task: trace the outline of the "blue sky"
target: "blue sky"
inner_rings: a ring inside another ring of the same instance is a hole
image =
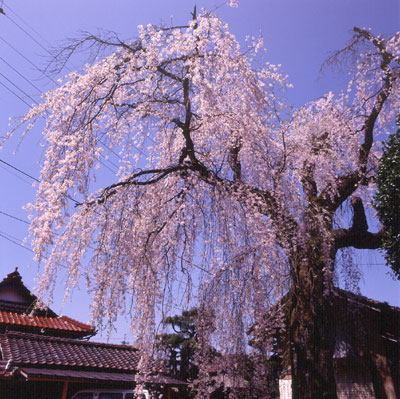
[[[280,64],[294,86],[288,93],[288,98],[295,106],[299,106],[322,95],[328,91],[338,91],[343,85],[343,75],[330,71],[320,74],[321,63],[333,52],[343,47],[349,41],[353,26],[371,28],[374,33],[389,34],[400,29],[400,2],[396,0],[301,0],[241,0],[237,9],[228,7],[219,1],[166,0],[116,0],[112,3],[104,0],[37,0],[30,2],[19,0],[0,0],[0,5],[7,15],[0,15],[0,137],[8,132],[8,117],[23,115],[34,100],[39,100],[39,92],[54,87],[54,83],[38,71],[47,64],[49,55],[46,50],[53,46],[60,46],[65,39],[77,37],[81,31],[96,33],[99,29],[115,31],[124,39],[135,38],[138,24],[156,23],[179,24],[186,23],[195,4],[200,8],[214,9],[227,22],[239,41],[243,42],[246,35],[254,36],[263,35],[267,51],[266,58],[273,63]],[[33,177],[39,178],[39,164],[43,149],[40,145],[41,129],[36,129],[21,145],[17,155],[13,154],[19,142],[18,136],[11,140],[0,153],[0,183],[2,188],[0,196],[0,279],[18,266],[26,284],[31,288],[35,285],[34,279],[38,268],[37,263],[32,260],[32,253],[18,245],[27,234],[27,224],[15,218],[27,221],[22,206],[35,198],[31,178],[6,165],[2,161],[8,162]],[[399,284],[391,279],[380,255],[372,250],[356,255],[364,277],[360,285],[362,293],[366,296],[400,306]],[[62,275],[53,309],[82,321],[88,321],[89,300],[83,288],[61,310]],[[118,324],[118,330],[111,338],[112,342],[119,342],[125,335],[130,340],[128,322],[122,319]],[[73,65],[80,67],[84,58],[76,58]]]

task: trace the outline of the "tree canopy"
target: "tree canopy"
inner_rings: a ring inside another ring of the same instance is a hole
[[[71,72],[58,88],[45,94],[41,105],[34,106],[24,118],[29,130],[42,116],[47,120],[44,130],[45,155],[35,202],[27,206],[33,217],[30,230],[36,255],[45,265],[39,288],[42,295],[51,293],[61,266],[66,265],[68,270],[67,295],[83,274],[93,295],[92,315],[96,321],[106,317],[112,321],[125,308],[128,297],[132,301],[133,325],[140,333],[139,343],[150,342],[155,333],[156,314],[168,313],[172,305],[185,299],[199,308],[197,331],[202,339],[217,342],[222,355],[237,354],[248,350],[246,332],[289,290],[292,307],[289,326],[293,342],[294,384],[297,397],[335,397],[332,363],[334,333],[328,317],[337,251],[347,247],[375,249],[381,245],[382,233],[369,233],[363,205],[371,202],[377,168],[382,151],[381,142],[392,128],[399,109],[400,34],[385,38],[357,28],[344,53],[355,57],[348,67],[352,77],[344,93],[330,93],[298,109],[290,108],[284,99],[284,91],[289,85],[277,66],[261,62],[262,41],[254,42],[243,50],[225,25],[215,14],[204,12],[184,26],[174,27],[140,26],[138,39],[128,43],[114,38],[88,37],[67,47],[63,54],[66,58],[77,48],[88,43],[112,50],[110,54],[86,67],[82,73]],[[118,171],[112,181],[106,177],[103,160],[116,154],[118,158]],[[353,225],[337,211],[350,202],[354,210]],[[198,357],[206,364],[206,354]]]
[[[197,377],[197,370],[194,361],[194,354],[196,342],[196,332],[197,308],[188,310],[184,310],[181,315],[170,316],[163,320],[163,324],[172,328],[173,332],[166,332],[161,334],[156,337],[157,346],[163,353],[166,358],[168,371],[175,377],[179,378],[184,381],[193,380]]]
[[[396,276],[400,278],[400,115],[397,121],[398,130],[390,136],[384,148],[384,153],[381,158],[376,177],[377,190],[374,205],[378,213],[379,220],[385,228],[385,232],[382,246],[385,251],[385,258],[387,262],[391,267]]]

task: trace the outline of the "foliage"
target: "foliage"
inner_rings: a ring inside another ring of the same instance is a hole
[[[174,332],[172,333],[164,333],[156,337],[156,346],[167,355],[167,368],[173,376],[184,381],[193,381],[197,376],[197,370],[193,360],[196,342],[196,336],[195,325],[198,312],[196,308],[186,311],[184,310],[181,315],[167,317],[163,322],[166,326],[170,326]]]
[[[400,35],[384,38],[357,28],[345,52],[355,56],[353,75],[346,92],[337,95],[330,93],[294,111],[282,98],[288,84],[277,66],[267,63],[260,67],[258,55],[263,42],[252,43],[244,52],[226,26],[217,16],[204,12],[184,27],[139,27],[139,38],[128,44],[112,38],[89,37],[67,48],[67,53],[87,43],[116,50],[79,73],[70,73],[60,87],[43,95],[43,104],[33,107],[23,120],[28,130],[42,117],[46,117],[44,136],[46,152],[35,202],[27,206],[33,217],[30,230],[36,255],[45,265],[38,292],[50,297],[61,266],[68,265],[67,296],[83,274],[93,295],[92,317],[98,322],[105,317],[112,322],[124,310],[128,297],[132,300],[133,326],[139,334],[137,345],[150,355],[157,314],[166,312],[184,301],[200,308],[197,321],[199,380],[198,397],[207,397],[208,367],[216,359],[209,349],[215,344],[225,361],[232,359],[222,369],[231,372],[231,382],[239,373],[237,356],[248,351],[247,329],[258,323],[287,290],[290,296],[287,325],[295,393],[300,398],[336,397],[332,361],[335,337],[331,299],[336,251],[349,247],[376,249],[381,245],[381,235],[368,232],[362,202],[370,203],[380,148],[374,137],[386,137],[399,109]],[[337,211],[355,195],[353,227]],[[118,154],[118,173],[111,177],[102,164]],[[272,320],[271,331],[281,326],[281,320]]]
[[[376,178],[377,190],[375,197],[374,206],[378,213],[379,219],[385,229],[385,233],[382,247],[385,251],[385,258],[397,277],[400,278],[400,116],[397,121],[398,128],[397,132],[391,135],[384,147],[384,152],[381,158]]]

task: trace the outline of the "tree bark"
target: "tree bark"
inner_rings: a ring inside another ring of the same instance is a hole
[[[333,360],[336,332],[332,298],[332,279],[325,275],[328,266],[319,252],[314,252],[313,245],[301,257],[298,265],[294,265],[292,276],[292,288],[290,293],[289,314],[290,358],[291,356],[293,399],[337,399]]]

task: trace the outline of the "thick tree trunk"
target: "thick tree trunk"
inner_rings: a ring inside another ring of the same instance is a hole
[[[292,268],[292,287],[290,295],[289,330],[293,388],[293,399],[337,399],[333,360],[335,345],[335,320],[332,302],[332,280],[324,274],[329,267],[323,260],[323,256],[312,251],[301,257],[301,261]]]

